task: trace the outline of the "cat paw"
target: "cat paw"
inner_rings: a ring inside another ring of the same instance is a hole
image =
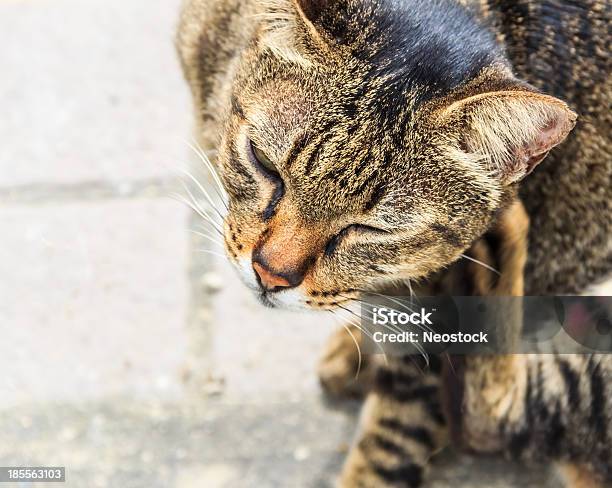
[[[350,333],[344,328],[337,331],[328,340],[318,365],[317,371],[320,383],[324,391],[332,397],[362,397],[369,389],[374,379],[375,362],[373,357],[362,355],[360,366],[359,353],[356,343],[361,344],[362,340],[361,332],[355,326],[347,326]]]

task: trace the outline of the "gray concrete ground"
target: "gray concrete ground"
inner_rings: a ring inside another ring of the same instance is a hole
[[[200,251],[205,242],[189,232],[200,224],[194,213],[167,197],[179,187],[173,173],[192,157],[184,139],[189,139],[191,111],[171,43],[179,1],[149,2],[145,0],[5,0],[0,3],[0,65],[4,68],[0,81],[0,323],[0,466],[63,465],[67,471],[66,486],[128,488],[321,487],[330,485],[354,432],[358,403],[329,404],[323,399],[313,372],[317,354],[333,326],[313,317],[267,312],[242,288],[223,259]],[[446,455],[434,468],[433,487],[542,487],[548,475],[504,462]],[[19,488],[43,485],[22,483]]]

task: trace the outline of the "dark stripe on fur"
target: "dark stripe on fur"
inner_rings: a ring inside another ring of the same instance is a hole
[[[432,231],[438,233],[446,242],[455,247],[462,247],[463,245],[462,241],[458,234],[449,227],[445,225],[438,223],[433,223],[430,227]]]
[[[359,443],[359,448],[369,457],[368,453],[372,450],[381,450],[397,456],[401,459],[405,459],[408,455],[404,448],[393,441],[375,433],[371,433],[362,438]]]
[[[423,479],[423,468],[415,463],[406,464],[393,468],[387,468],[377,463],[371,463],[373,471],[388,484],[398,488],[404,486],[411,488],[417,488],[421,486]]]
[[[287,157],[286,162],[286,167],[289,168],[299,155],[306,147],[309,141],[308,136],[305,132],[296,139]]]
[[[568,394],[568,402],[571,409],[574,410],[578,408],[580,404],[580,390],[579,392],[580,379],[578,375],[571,367],[568,362],[560,358],[557,361],[560,371],[565,383]]]
[[[325,145],[329,140],[334,135],[333,132],[326,131],[321,133],[323,134],[316,143],[316,147],[310,155],[305,167],[304,172],[305,175],[309,175],[314,167],[316,162],[318,162],[319,156]]]
[[[377,388],[378,393],[388,396],[399,402],[404,403],[419,401],[425,401],[429,398],[438,394],[438,386],[420,386],[407,390],[382,390]]]
[[[417,427],[406,425],[396,419],[390,418],[384,418],[379,421],[379,425],[396,433],[400,434],[404,437],[414,441],[425,446],[431,450],[435,449],[435,443],[429,431],[423,427]]]
[[[430,399],[427,403],[427,410],[432,419],[440,426],[447,424],[446,418],[442,410],[442,406],[440,402],[436,399]]]
[[[273,194],[268,205],[261,215],[262,221],[269,221],[274,215],[276,211],[277,206],[284,194],[284,185],[282,182],[278,182],[275,187]]]
[[[555,405],[555,409],[546,432],[546,444],[549,456],[555,457],[559,455],[563,447],[563,444],[566,433],[566,428],[562,422],[561,411],[561,405],[558,400]]]
[[[231,98],[231,107],[232,113],[236,115],[238,117],[243,120],[246,118],[243,108],[238,99],[234,94]]]
[[[376,388],[381,391],[390,392],[399,388],[408,388],[415,383],[415,376],[404,373],[405,372],[392,371],[384,367],[381,367],[376,374],[375,382]]]
[[[253,199],[257,197],[259,186],[252,175],[243,165],[235,149],[231,146],[230,151],[230,157],[233,163],[231,169],[230,177],[224,178],[224,185],[230,195],[238,201],[246,199]]]
[[[384,195],[384,183],[379,183],[373,190],[370,195],[364,206],[364,212],[368,212],[378,204]]]
[[[604,381],[599,363],[595,357],[591,357],[588,369],[590,373],[591,407],[589,421],[603,446],[607,441],[607,430],[608,428],[605,417],[606,413],[606,397]]]
[[[521,427],[518,431],[511,433],[508,448],[511,456],[517,459],[520,457],[529,444],[532,434],[531,429],[534,422],[532,407],[533,395],[533,376],[528,373],[527,386],[524,403],[525,403],[526,421],[526,425]],[[508,427],[506,424],[502,427]]]

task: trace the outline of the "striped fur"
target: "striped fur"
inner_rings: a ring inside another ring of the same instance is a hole
[[[366,379],[359,389],[368,391],[359,436],[347,459],[340,483],[341,487],[415,487],[424,482],[429,458],[452,439],[460,446],[479,452],[503,452],[513,459],[530,464],[556,460],[565,476],[569,488],[599,488],[612,483],[612,360],[609,355],[515,355],[478,356],[456,359],[451,368],[448,358],[433,357],[427,366],[421,357],[389,358],[389,365],[369,358],[364,366]],[[500,278],[483,267],[469,263],[456,269],[462,285],[469,281],[474,293],[506,296],[522,294],[528,228],[526,215],[516,204],[500,218],[494,234],[472,246],[470,254],[484,263],[496,264],[501,272]],[[323,357],[320,369],[325,388],[336,395],[355,390],[354,378],[356,363],[353,343],[345,332],[341,332],[333,339],[333,348]],[[500,310],[506,316],[511,337],[521,329],[518,310]],[[491,249],[489,242],[501,243],[498,249]],[[445,285],[444,291],[452,293],[454,285]],[[453,383],[461,381],[459,395]]]
[[[612,361],[609,355],[534,354],[467,357],[464,366],[463,416],[459,419],[462,441],[476,451],[503,450],[516,459],[532,462],[552,459],[562,463],[574,479],[568,478],[569,486],[604,486],[612,482]],[[495,240],[502,243],[495,260],[502,268],[502,276],[498,279],[486,269],[468,264],[477,294],[509,295],[521,295],[527,244],[527,227],[520,224],[523,219],[516,215],[506,214],[500,221],[497,231],[503,234]],[[516,336],[520,333],[521,314],[518,305],[516,311],[508,310],[501,311],[507,318],[508,329]],[[482,249],[475,249],[474,255],[485,262],[491,262]],[[592,484],[584,485],[586,478]]]

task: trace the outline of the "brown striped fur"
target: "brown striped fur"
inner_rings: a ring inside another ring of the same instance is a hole
[[[429,367],[419,358],[388,358],[388,364],[370,359],[364,366],[368,379],[358,386],[368,392],[359,436],[347,459],[339,487],[419,487],[426,475],[428,459],[449,442],[445,419],[450,420],[451,439],[460,446],[478,452],[502,452],[514,459],[528,463],[557,461],[569,488],[602,488],[612,482],[612,413],[610,407],[612,376],[612,359],[607,355],[533,355],[512,355],[474,356],[449,363],[447,358],[431,358]],[[495,238],[478,241],[470,250],[470,255],[485,263],[497,265],[501,273],[499,277],[481,266],[470,263],[456,269],[462,284],[469,282],[474,293],[504,296],[522,296],[523,271],[526,259],[528,220],[520,205],[516,204],[502,215],[497,227],[491,231]],[[342,330],[334,340],[334,349],[322,358],[320,369],[325,379],[324,385],[333,395],[355,390],[355,370],[354,343]],[[520,332],[520,309],[514,301],[512,307],[501,310],[508,323],[508,342]],[[392,430],[388,428],[390,418],[398,420]],[[452,390],[455,382],[460,382],[460,393]],[[499,249],[491,249],[489,242],[500,243]],[[353,359],[339,368],[342,358],[349,359]],[[446,411],[445,417],[440,413],[443,404]]]
[[[612,358],[608,355],[531,354],[466,357],[463,375],[463,413],[460,426],[462,442],[476,451],[505,451],[514,458],[526,461],[554,459],[561,463],[566,474],[568,486],[582,486],[599,487],[612,482],[612,413],[609,405],[612,383]],[[472,255],[483,262],[497,262],[502,266],[502,275],[498,278],[488,270],[470,263],[468,267],[477,294],[519,296],[523,294],[523,271],[526,260],[527,240],[527,219],[516,210],[503,216],[496,230],[501,233],[500,246],[494,261],[487,255],[491,252],[481,243],[472,247]],[[504,314],[510,335],[518,336],[522,317],[520,306],[514,302],[512,310],[499,310]]]

